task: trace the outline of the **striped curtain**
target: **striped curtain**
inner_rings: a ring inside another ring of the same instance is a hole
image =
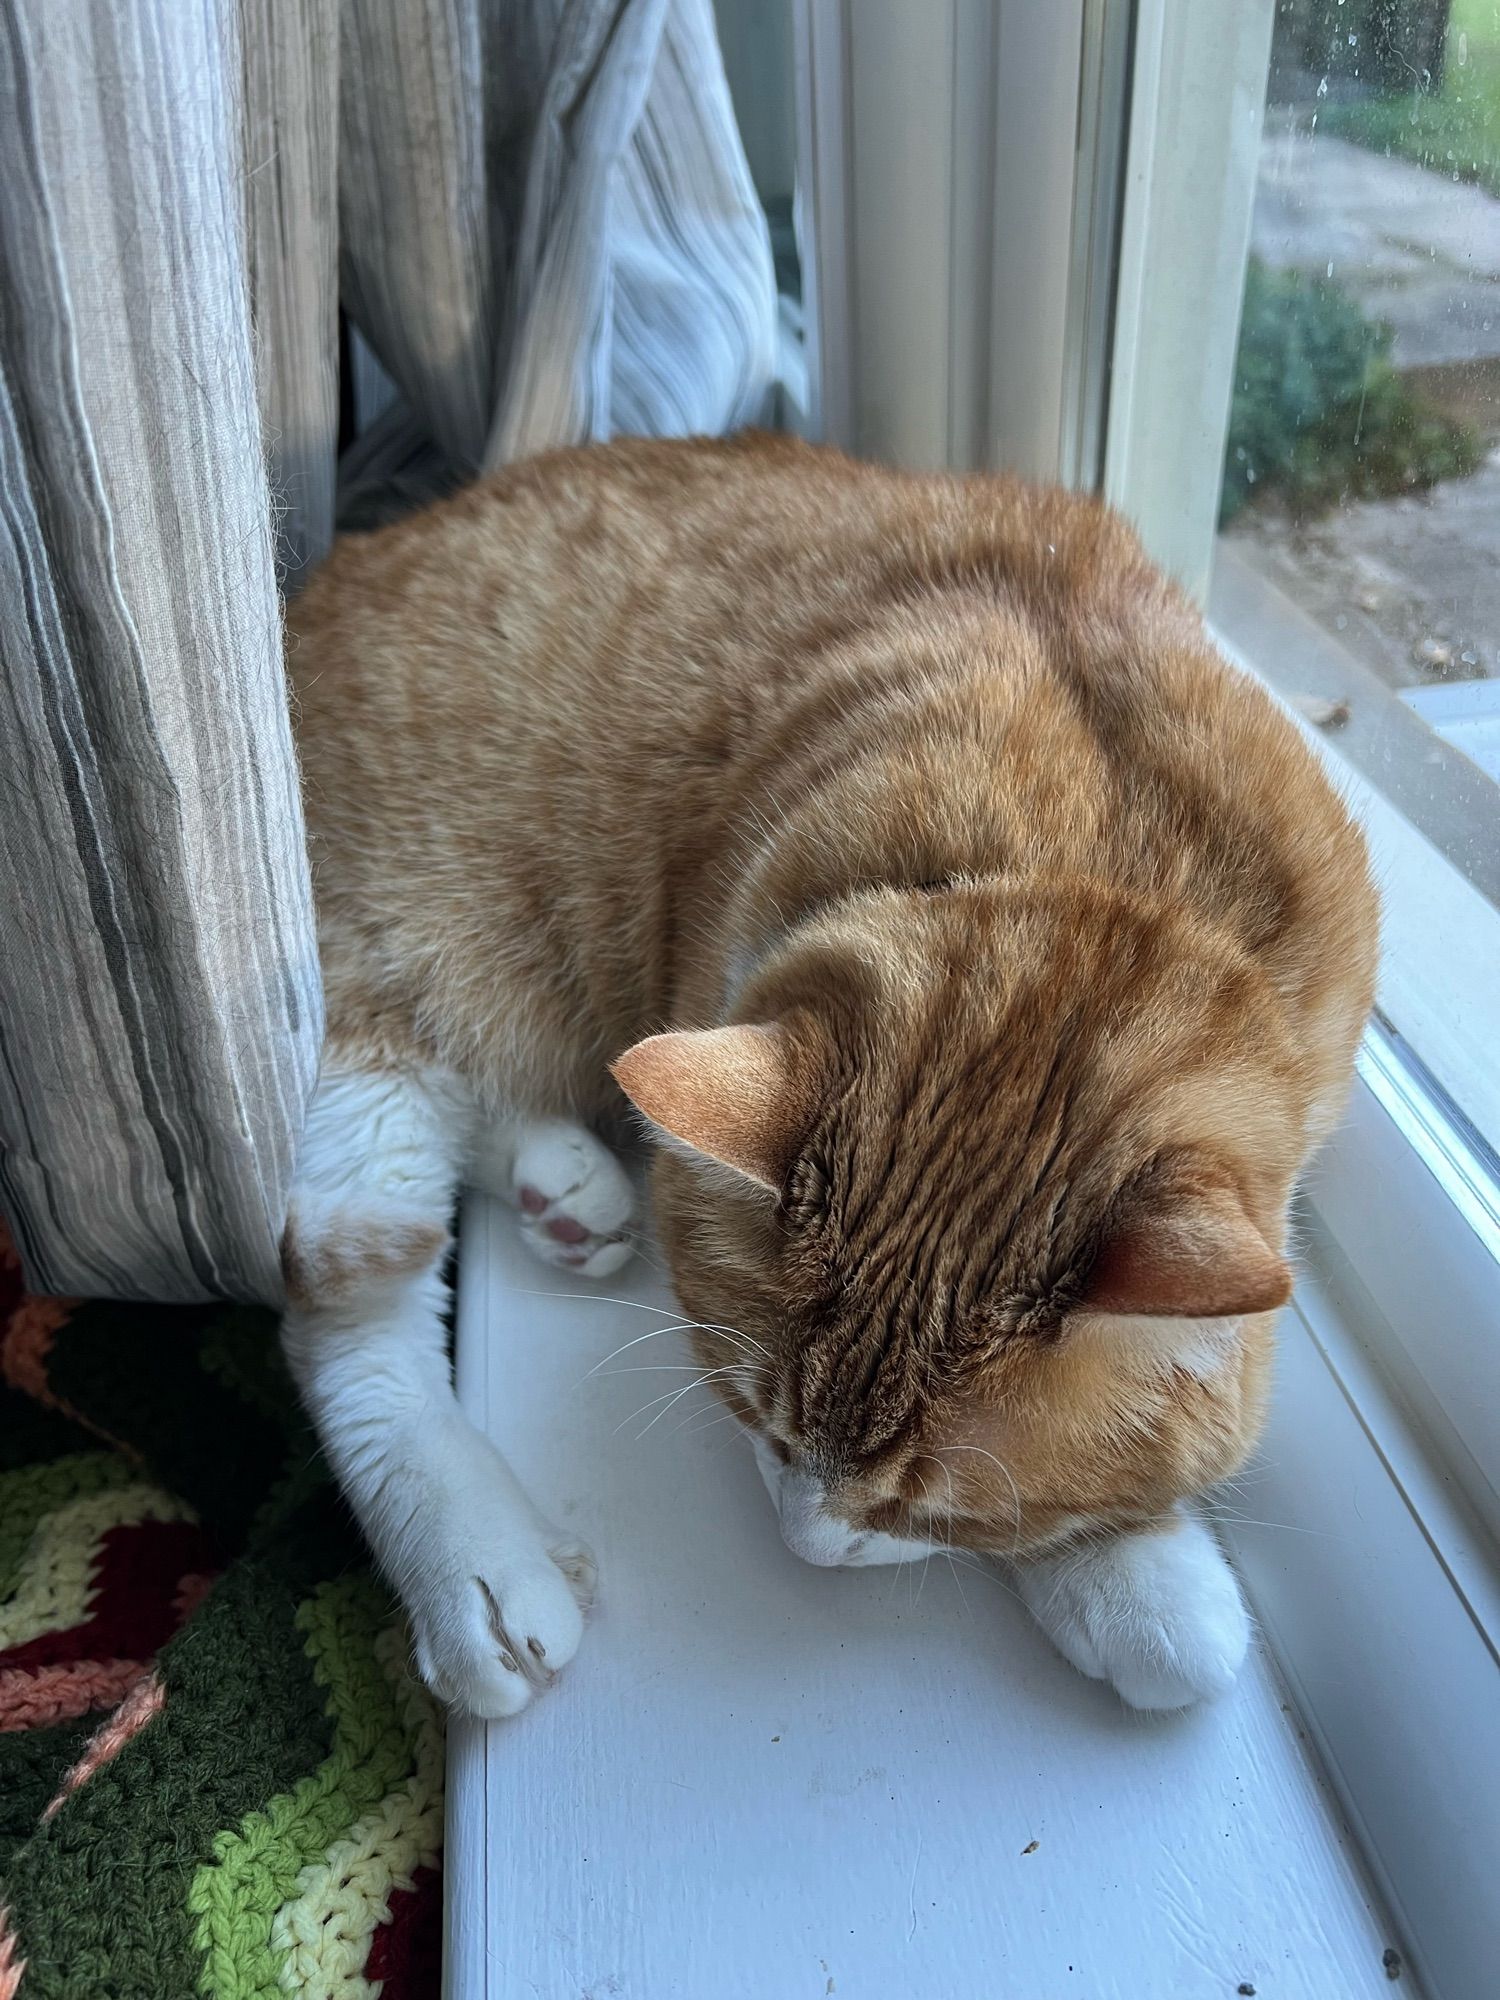
[[[73,0],[0,0],[0,1195],[34,1289],[167,1299],[279,1297],[277,1246],[302,1117],[320,1057],[321,1002],[299,799],[281,668],[280,597],[326,549],[338,517],[419,462],[430,484],[451,483],[538,447],[628,431],[723,430],[758,414],[771,377],[775,304],[767,237],[734,127],[706,0]],[[390,406],[338,464],[340,305],[389,384]]]

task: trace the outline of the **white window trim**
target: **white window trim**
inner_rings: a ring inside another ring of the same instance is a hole
[[[1344,1300],[1310,1268],[1281,1324],[1273,1408],[1262,1449],[1246,1477],[1223,1499],[1220,1526],[1275,1655],[1430,2000],[1468,2000],[1493,1990],[1497,1942],[1492,1863],[1500,1848],[1500,1686],[1494,1545],[1447,1483],[1436,1456],[1353,1330]]]
[[[1110,324],[1110,231],[1094,226],[1093,188],[1112,181],[1097,169],[1123,142],[1117,81],[1124,72],[1128,21],[1102,0],[927,0],[793,0],[813,433],[858,453],[930,468],[976,469],[1000,462],[1042,478],[1098,449],[1102,363]]]
[[[1201,599],[1210,573],[1259,147],[1275,0],[1236,0],[1229,6],[1203,5],[1200,0],[1135,0],[1136,31],[1104,482],[1105,495],[1136,523],[1153,555]]]

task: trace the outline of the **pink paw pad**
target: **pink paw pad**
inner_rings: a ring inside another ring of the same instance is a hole
[[[534,1216],[542,1213],[548,1205],[548,1199],[538,1189],[524,1185],[519,1192],[519,1200],[521,1208],[526,1214]]]
[[[548,1234],[560,1243],[573,1246],[586,1242],[592,1233],[582,1223],[571,1217],[564,1215],[549,1219],[545,1225]]]

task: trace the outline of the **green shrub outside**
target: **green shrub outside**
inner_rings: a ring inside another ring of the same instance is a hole
[[[1274,493],[1297,515],[1313,514],[1347,501],[1413,491],[1475,470],[1484,454],[1477,434],[1427,405],[1399,376],[1389,360],[1392,332],[1383,322],[1370,319],[1339,285],[1293,272],[1275,271],[1253,256],[1249,263],[1236,364],[1220,515],[1221,524],[1231,519],[1251,497]]]

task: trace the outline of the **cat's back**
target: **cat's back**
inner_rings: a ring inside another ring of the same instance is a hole
[[[888,694],[917,713],[930,686],[964,684],[967,698],[1003,709],[1019,686],[1076,706],[1096,654],[1122,721],[1121,701],[1215,707],[1213,678],[1129,688],[1119,661],[1199,636],[1197,617],[1114,515],[1089,498],[1011,480],[909,475],[776,435],[750,432],[730,439],[634,440],[555,452],[518,464],[417,515],[371,534],[345,537],[288,611],[288,668],[313,810],[372,785],[384,795],[398,758],[439,782],[482,763],[512,786],[537,776],[591,783],[632,755],[636,785],[649,781],[659,756],[724,769],[786,727],[831,729],[840,703],[862,708]]]
[[[530,955],[520,975],[617,996],[617,1019],[599,1027],[603,1045],[629,1021],[667,1018],[684,975],[685,937],[744,857],[748,827],[803,827],[782,886],[797,901],[885,875],[1050,870],[1115,881],[1133,893],[1184,899],[1257,951],[1366,959],[1374,922],[1360,845],[1316,763],[1262,689],[1223,666],[1190,603],[1149,560],[1126,525],[1095,500],[1010,480],[901,474],[785,439],[748,433],[732,440],[625,441],[532,459],[390,529],[344,541],[289,613],[289,657],[320,906],[344,936],[355,924],[389,956],[437,963],[455,936],[483,931]]]

